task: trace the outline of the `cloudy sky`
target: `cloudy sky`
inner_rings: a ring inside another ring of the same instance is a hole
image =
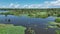
[[[0,8],[60,8],[60,0],[0,0]]]

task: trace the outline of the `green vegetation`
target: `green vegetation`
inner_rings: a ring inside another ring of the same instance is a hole
[[[49,16],[54,16],[59,17],[60,15],[60,9],[11,9],[6,11],[9,11],[4,13],[3,12],[1,13],[0,14],[9,15],[14,15],[19,16],[23,14],[24,16],[24,14],[30,17],[41,18],[47,18]]]
[[[36,34],[34,30],[30,27],[28,27],[26,31],[26,33],[31,34]]]
[[[17,26],[6,24],[0,24],[0,34],[25,34],[25,30],[26,28],[22,26]]]
[[[58,28],[56,27],[60,28],[60,17],[56,17],[55,22],[49,22],[50,25],[49,28],[50,26],[54,28],[54,27]]]
[[[50,16],[58,17],[55,19],[55,22],[49,22],[49,27],[52,28],[60,28],[60,8],[55,9],[53,8],[51,9],[8,9],[7,8],[8,12],[4,12],[0,13],[1,16],[1,14],[6,16],[9,15],[21,16],[22,15],[28,16],[34,18],[46,18]],[[17,26],[9,25],[2,25],[4,26],[0,25],[0,34],[24,34],[24,30],[27,29],[21,26]],[[30,34],[34,33],[35,34],[34,30],[33,30],[30,28],[28,28],[29,33],[32,33]],[[56,34],[60,34],[60,30],[58,30],[57,29]],[[35,24],[35,26],[36,26],[36,25]]]
[[[49,16],[48,15],[47,12],[40,12],[37,17],[45,18]]]
[[[55,20],[55,22],[60,23],[60,17],[57,17]]]
[[[60,34],[60,30],[56,30],[56,34]]]
[[[27,16],[38,18],[44,18],[48,17],[48,16],[47,12],[38,12],[40,13],[36,12],[38,13],[32,13]]]
[[[52,28],[58,28],[59,29],[60,27],[60,17],[56,17],[55,22],[51,22],[48,24],[51,24],[47,27]],[[60,30],[57,30],[56,29],[56,34],[60,34]]]
[[[60,24],[59,23],[53,22],[49,22],[49,26],[47,27],[52,28],[58,28],[60,26],[56,26]]]
[[[47,27],[52,28],[58,28],[59,29],[60,27],[60,17],[57,17],[55,20],[55,22],[51,22],[48,24],[51,24]],[[56,29],[56,34],[60,34],[60,30],[57,30]]]

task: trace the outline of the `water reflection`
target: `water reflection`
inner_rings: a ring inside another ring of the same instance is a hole
[[[8,19],[8,23],[9,22],[12,20]]]
[[[4,15],[0,15],[0,20],[3,20],[1,21],[0,22],[1,23],[8,24],[12,24],[16,25],[14,26],[19,25],[27,27],[32,27],[35,31],[37,34],[41,34],[39,33],[44,34],[55,34],[54,29],[50,29],[46,30],[45,27],[46,29],[48,25],[45,24],[48,24],[49,21],[53,21],[56,20],[52,17],[44,18],[46,19],[40,18],[32,18],[25,16],[18,16],[10,15],[6,16]]]

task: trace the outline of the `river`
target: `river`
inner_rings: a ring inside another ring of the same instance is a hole
[[[56,19],[55,18],[51,16],[47,18],[33,18],[25,16],[24,15],[20,16],[9,15],[5,16],[6,15],[0,15],[0,23],[7,24],[14,24],[16,26],[20,26],[31,27],[35,30],[36,34],[55,34],[55,29],[52,28],[46,29],[48,27],[47,23],[48,25],[48,22],[52,22]]]

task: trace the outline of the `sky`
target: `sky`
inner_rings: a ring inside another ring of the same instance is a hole
[[[0,8],[60,8],[60,0],[0,0]]]

